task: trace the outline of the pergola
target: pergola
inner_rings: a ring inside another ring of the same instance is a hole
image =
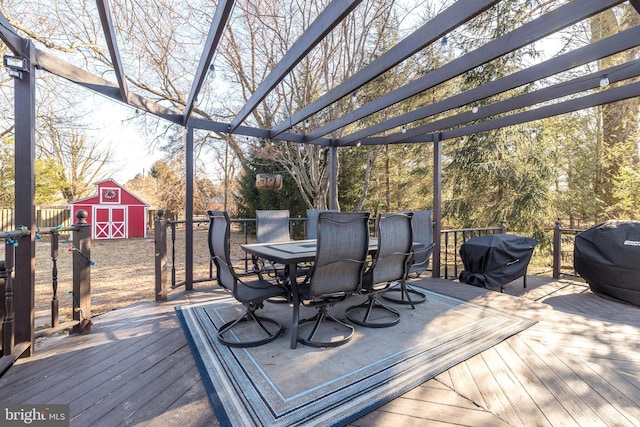
[[[194,114],[194,106],[235,5],[233,0],[218,0],[217,5],[184,108],[180,111],[166,107],[129,90],[108,0],[96,0],[98,10],[116,81],[108,81],[36,47],[32,41],[20,35],[0,13],[0,37],[14,55],[7,64],[15,77],[15,126],[16,198],[16,223],[35,225],[34,193],[35,189],[35,69],[44,70],[112,99],[186,128],[187,201],[193,200],[193,157],[194,129],[328,147],[330,163],[330,208],[337,206],[337,149],[345,146],[390,144],[432,143],[434,152],[433,211],[436,237],[441,231],[441,167],[442,141],[533,121],[635,97],[640,95],[640,59],[539,89],[498,102],[484,105],[477,111],[460,108],[476,102],[639,46],[640,42],[640,26],[631,28],[501,78],[401,114],[385,118],[338,138],[329,137],[333,132],[472,70],[495,59],[556,33],[574,24],[627,1],[640,13],[640,0],[587,0],[557,1],[558,6],[513,30],[392,91],[388,92],[344,115],[303,133],[295,133],[289,130],[353,93],[423,49],[433,44],[497,4],[501,0],[459,0],[345,80],[268,130],[244,124],[248,116],[286,77],[342,20],[356,9],[363,0],[332,0],[283,56],[231,121],[222,122],[203,119]],[[33,266],[35,250],[25,245],[16,255]],[[440,265],[439,248],[436,244],[433,266],[434,275],[439,275]],[[187,260],[192,259],[193,236],[187,233]],[[186,203],[187,231],[194,211],[192,203]],[[443,119],[427,120],[446,111],[458,111]],[[604,76],[613,84],[599,90]],[[33,271],[30,278],[16,277],[18,281],[33,280]],[[416,121],[424,124],[408,126]],[[193,279],[187,274],[187,284]]]

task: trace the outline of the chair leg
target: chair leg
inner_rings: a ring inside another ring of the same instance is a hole
[[[319,348],[324,347],[336,347],[346,343],[352,338],[355,329],[350,325],[330,315],[327,310],[327,306],[320,306],[317,313],[314,317],[300,321],[298,327],[300,332],[304,325],[312,324],[310,332],[306,338],[301,338],[301,332],[298,333],[297,341],[305,345]],[[332,322],[343,328],[345,332],[342,339],[331,341],[320,341],[314,340],[315,334],[321,329],[322,324],[328,322]]]
[[[265,344],[278,338],[283,333],[283,328],[279,322],[269,318],[257,316],[255,313],[255,309],[248,308],[246,312],[240,317],[221,326],[218,331],[217,337],[220,342],[230,347],[240,348],[253,347]],[[265,336],[254,340],[246,341],[233,340],[225,337],[224,334],[231,332],[233,328],[243,322],[252,322],[259,326],[260,329]],[[266,324],[273,325],[269,329]]]
[[[400,320],[400,316],[399,312],[392,308],[385,305],[377,299],[377,294],[370,294],[368,300],[359,305],[348,307],[345,311],[345,317],[351,322],[361,326],[377,328],[390,327],[396,325]],[[383,311],[382,312],[387,315],[391,315],[392,320],[386,321],[380,321],[370,320],[371,313]],[[362,313],[364,310],[364,315],[358,316],[358,313]]]
[[[414,310],[416,304],[420,304],[427,301],[425,294],[412,287],[403,280],[396,285],[382,292],[381,297],[386,300],[394,303],[410,305]]]

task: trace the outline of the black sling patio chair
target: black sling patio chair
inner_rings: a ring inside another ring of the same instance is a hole
[[[398,311],[384,304],[378,299],[378,295],[397,282],[406,287],[406,280],[412,255],[412,230],[411,221],[413,214],[409,213],[397,213],[379,214],[376,223],[376,234],[378,238],[378,245],[370,266],[364,274],[361,293],[367,295],[368,299],[360,305],[355,305],[346,309],[345,316],[351,322],[361,326],[381,328],[393,326],[400,321],[400,315]]]
[[[299,310],[300,304],[317,308],[316,316],[299,321],[297,341],[305,345],[316,347],[334,347],[344,344],[350,340],[354,332],[354,327],[328,313],[328,308],[354,294],[360,291],[368,254],[369,236],[368,229],[369,213],[321,212],[318,217],[317,246],[315,261],[307,279],[298,286],[300,303],[294,305],[294,310]]]
[[[337,212],[337,210],[325,210],[308,209],[306,212],[307,219],[305,225],[305,239],[317,239],[317,223],[320,212]]]
[[[222,325],[219,329],[217,335],[218,340],[229,347],[252,347],[267,343],[277,338],[282,333],[283,328],[279,322],[269,318],[258,316],[255,312],[262,307],[265,300],[275,297],[289,297],[289,292],[283,287],[261,278],[256,274],[240,277],[236,274],[230,258],[230,221],[226,211],[208,211],[210,222],[208,236],[210,255],[216,267],[216,277],[219,284],[223,287],[231,291],[235,299],[244,305],[245,311],[243,315]],[[254,276],[252,280],[247,279]],[[241,333],[245,333],[244,338]]]
[[[429,261],[434,248],[433,237],[432,210],[417,210],[412,212],[413,214],[411,222],[414,247],[413,258],[409,271],[409,275],[413,274],[418,277],[429,268]],[[398,284],[384,292],[381,296],[384,300],[402,304],[409,304],[415,309],[414,305],[426,302],[426,295],[408,284],[403,285],[398,281]],[[414,244],[418,244],[417,248]]]
[[[292,241],[289,226],[290,214],[288,210],[256,210],[256,243],[268,243],[287,242]],[[254,257],[253,260],[253,268],[255,272],[274,280],[279,284],[287,285],[289,276],[285,266]]]

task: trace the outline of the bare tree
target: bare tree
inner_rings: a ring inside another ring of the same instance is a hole
[[[263,128],[269,128],[292,114],[371,62],[382,51],[387,29],[393,16],[393,0],[387,1],[364,2],[351,14],[315,49],[289,74],[271,95],[267,97],[248,119],[251,123]],[[225,70],[227,78],[241,87],[242,101],[246,101],[322,8],[325,2],[306,0],[295,2],[275,0],[252,0],[236,4],[241,11],[229,26],[226,39],[221,51],[226,66]],[[267,141],[256,141],[257,154],[276,163],[293,177],[308,207],[321,209],[327,207],[328,183],[328,170],[327,151],[324,147]],[[355,107],[350,99],[344,99],[303,125],[288,130],[303,133],[341,115]],[[331,136],[338,137],[343,131],[337,131]]]

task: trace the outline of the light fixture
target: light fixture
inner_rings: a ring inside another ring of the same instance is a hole
[[[13,77],[21,79],[24,72],[28,72],[27,62],[26,58],[19,57],[5,54],[3,61],[5,67],[9,68],[9,75]]]
[[[212,62],[209,67],[209,72],[208,70],[209,76],[210,78],[214,78],[216,74],[215,70],[215,66],[213,62]]]
[[[478,112],[479,108],[477,103],[474,103],[472,106],[472,113],[475,114]]]
[[[360,147],[362,145],[361,141],[358,141],[356,145],[356,147]]]
[[[600,80],[599,84],[601,88],[606,87],[610,82],[607,74],[604,74]]]
[[[404,135],[406,132],[406,127],[404,126],[403,125],[401,131]]]
[[[351,96],[351,100],[352,102],[356,102],[357,98],[357,92],[354,91]]]
[[[309,127],[309,121],[307,118],[304,123],[305,130],[306,129],[310,128]]]

